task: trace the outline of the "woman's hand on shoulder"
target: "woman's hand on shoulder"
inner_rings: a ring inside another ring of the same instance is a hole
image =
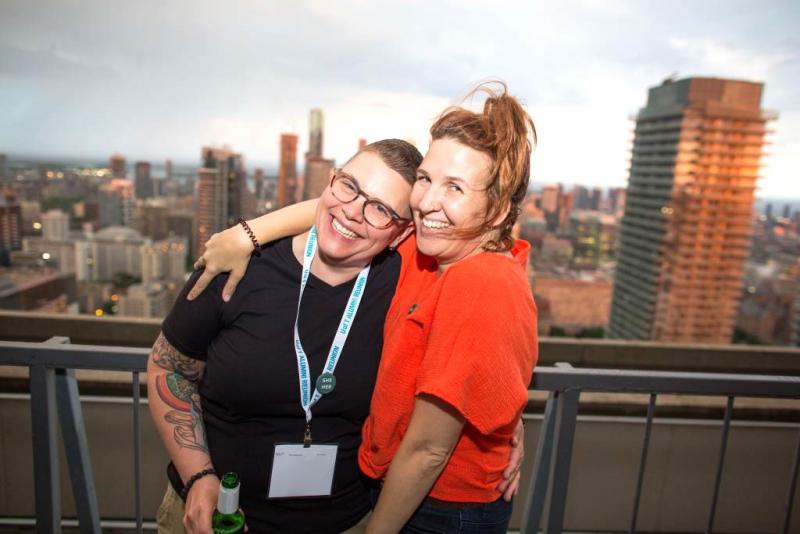
[[[196,481],[192,486],[186,498],[185,509],[183,520],[183,524],[187,534],[213,534],[212,525],[212,517],[216,507],[218,498],[220,481],[217,476],[208,475]]]
[[[213,234],[205,244],[204,252],[194,264],[194,269],[205,269],[188,294],[187,299],[192,300],[202,293],[213,279],[220,273],[231,272],[223,291],[223,300],[227,302],[235,291],[237,285],[244,275],[253,249],[253,245],[249,237],[241,225],[236,225],[218,233]]]

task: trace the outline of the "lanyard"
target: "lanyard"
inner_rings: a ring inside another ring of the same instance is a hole
[[[311,227],[305,248],[297,311],[294,328],[294,342],[297,359],[300,389],[301,404],[305,413],[307,426],[306,434],[310,442],[310,432],[308,426],[312,418],[311,409],[319,400],[323,396],[315,389],[312,396],[311,389],[310,370],[306,354],[299,339],[298,323],[302,298],[310,272],[311,264],[316,253],[317,243],[317,235],[315,227]],[[362,298],[370,269],[370,265],[366,265],[359,274],[349,297],[348,302],[339,324],[325,364],[323,372],[333,374]]]

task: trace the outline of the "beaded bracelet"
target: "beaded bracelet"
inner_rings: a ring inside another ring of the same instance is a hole
[[[243,227],[250,238],[252,242],[254,247],[254,251],[252,253],[253,256],[260,257],[260,246],[253,232],[243,217],[239,217],[239,224]]]
[[[192,475],[186,483],[180,493],[181,499],[185,501],[191,488],[197,480],[209,475],[216,475],[216,471],[212,468],[208,468],[203,470]]]

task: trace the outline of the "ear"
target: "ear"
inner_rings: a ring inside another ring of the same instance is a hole
[[[403,231],[389,244],[389,248],[393,250],[397,248],[415,229],[414,224],[410,222]]]
[[[511,203],[509,202],[505,208],[500,212],[498,214],[492,221],[492,227],[496,227],[504,221],[508,215],[511,209]]]

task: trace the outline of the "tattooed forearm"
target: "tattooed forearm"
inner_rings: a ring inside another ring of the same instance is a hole
[[[164,333],[160,333],[151,351],[151,355],[153,362],[163,369],[170,371],[174,371],[190,381],[195,382],[201,378],[202,374],[202,363],[195,359],[186,356],[181,353],[167,341],[163,334]]]
[[[188,381],[175,373],[169,373],[156,378],[156,388],[159,396],[171,409],[164,414],[164,420],[174,426],[173,437],[176,443],[182,447],[204,451],[208,451],[202,417],[202,408],[196,384]]]
[[[175,443],[182,448],[208,452],[203,420],[202,407],[197,383],[202,375],[204,364],[180,353],[161,334],[154,345],[151,354],[151,360],[162,371],[155,374],[154,379],[155,393],[168,410],[162,413],[163,419],[171,429],[172,437]]]

